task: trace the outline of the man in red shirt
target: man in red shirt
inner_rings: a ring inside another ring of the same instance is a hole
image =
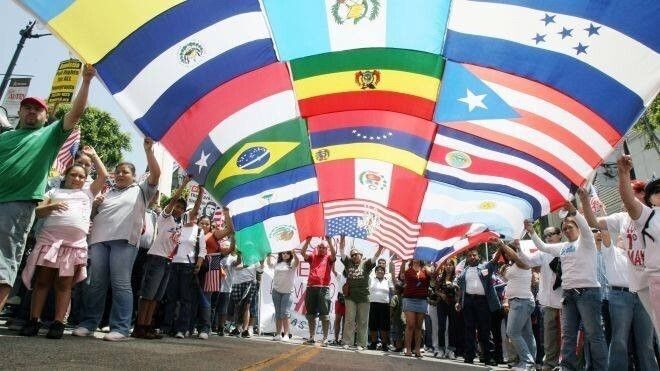
[[[310,337],[304,344],[315,344],[316,320],[317,314],[322,324],[323,339],[320,346],[327,346],[327,341],[329,326],[329,315],[331,300],[329,291],[330,279],[330,274],[336,258],[336,251],[330,237],[326,236],[324,241],[321,242],[311,254],[307,254],[307,249],[310,247],[311,237],[308,237],[302,249],[302,254],[306,262],[310,263],[310,272],[308,278],[305,298],[306,316],[308,321]]]

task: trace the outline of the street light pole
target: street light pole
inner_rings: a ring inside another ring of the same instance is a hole
[[[3,95],[8,83],[19,56],[25,43],[26,39],[31,38],[39,38],[45,36],[51,35],[50,33],[42,34],[33,34],[32,32],[37,20],[33,20],[26,25],[26,27],[19,31],[21,37],[15,51],[13,56],[9,64],[6,72],[0,85],[0,99]]]

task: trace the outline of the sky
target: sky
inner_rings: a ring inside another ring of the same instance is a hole
[[[71,55],[65,45],[52,35],[39,38],[26,40],[25,44],[13,72],[14,75],[19,74],[34,75],[27,95],[47,98],[50,92],[52,81],[60,61],[69,59]],[[99,80],[93,79],[87,104],[109,112],[120,124],[123,131],[128,133],[132,140],[132,151],[124,154],[124,160],[133,162],[138,170],[146,168],[146,160],[142,146],[142,135],[114,100],[110,94]],[[0,0],[0,74],[4,74],[12,57],[20,38],[19,31],[25,27],[34,18],[10,0]],[[44,28],[36,28],[32,32],[39,34],[49,32]]]

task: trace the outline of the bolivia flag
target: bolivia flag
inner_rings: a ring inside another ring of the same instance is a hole
[[[422,176],[402,167],[378,160],[362,159],[348,159],[321,163],[315,165],[317,172],[319,191],[321,202],[352,199],[369,200],[384,206],[400,214],[410,221],[416,222],[419,214],[426,190],[428,181]]]
[[[310,164],[311,162],[309,145],[306,126],[302,119],[294,119],[261,131],[244,139],[229,149],[212,167],[206,179],[206,187],[216,199],[222,199],[229,190],[237,186],[263,177]]]
[[[431,120],[440,85],[440,77],[445,63],[439,55],[401,49],[369,48],[318,55],[291,61],[291,66],[294,83],[294,88],[302,116],[306,117],[334,112],[357,110],[379,110],[399,112]]]
[[[354,158],[367,158],[389,162],[406,168],[418,174],[423,175],[429,150],[432,143],[437,125],[432,122],[407,115],[394,112],[364,110],[333,113],[310,117],[308,123],[311,140],[312,154],[316,163],[341,159]]]
[[[264,259],[268,254],[296,249],[309,236],[324,236],[323,209],[319,203],[299,210],[292,214],[274,217],[236,232],[237,246],[242,255],[243,264],[249,265]]]

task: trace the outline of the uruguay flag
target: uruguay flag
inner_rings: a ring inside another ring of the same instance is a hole
[[[234,229],[240,230],[273,217],[289,214],[307,206],[319,203],[318,185],[313,164],[255,180],[232,189],[222,198],[222,203],[228,207],[231,213]]]
[[[492,68],[540,82],[572,97],[599,115],[623,135],[656,95],[660,78],[660,37],[658,31],[660,20],[660,3],[656,0],[600,1],[578,0],[560,0],[537,2],[521,0],[454,0],[446,36],[445,55],[448,59]]]
[[[312,55],[344,50],[375,47],[382,47],[408,49],[440,54],[442,47],[450,1],[445,0],[269,0],[263,0],[264,6],[274,37],[280,60],[285,61]]]

